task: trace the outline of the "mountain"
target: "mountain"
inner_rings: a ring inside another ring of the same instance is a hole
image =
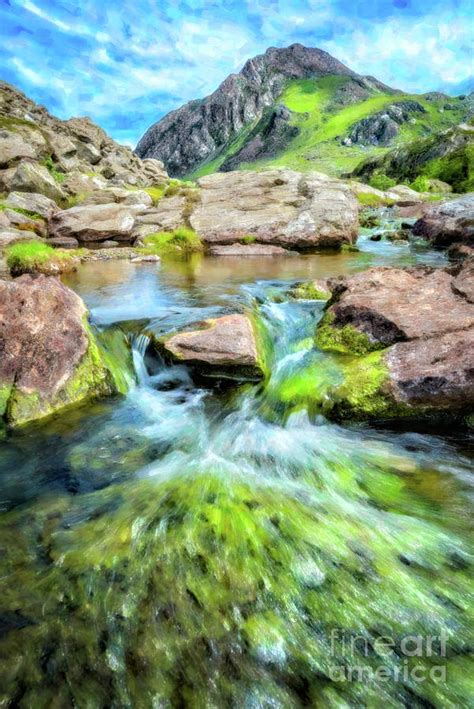
[[[215,92],[202,100],[195,100],[172,112],[150,127],[137,145],[136,152],[140,158],[157,158],[163,161],[172,176],[182,176],[193,172],[204,162],[213,158],[239,137],[239,145],[245,136],[245,130],[253,126],[263,115],[266,108],[273,106],[289,82],[318,77],[344,77],[345,81],[339,84],[336,99],[344,103],[364,99],[376,92],[397,93],[373,78],[360,76],[324,51],[295,44],[287,48],[270,48],[263,54],[248,60],[241,71],[226,78]]]
[[[361,76],[322,50],[296,44],[284,49],[270,48],[263,54],[249,60],[239,74],[229,76],[214,93],[202,100],[193,101],[172,112],[150,127],[138,144],[136,151],[140,157],[153,157],[162,160],[171,175],[193,179],[217,171],[287,167],[303,172],[314,170],[337,176],[349,174],[368,158],[448,130],[465,121],[472,110],[472,104],[463,97],[453,98],[439,92],[417,95],[406,94],[385,85],[373,77]]]

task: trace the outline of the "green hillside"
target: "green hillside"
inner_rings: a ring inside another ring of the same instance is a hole
[[[362,162],[371,157],[382,155],[391,149],[451,128],[465,120],[469,112],[469,102],[464,99],[447,97],[439,94],[414,95],[380,91],[374,86],[363,100],[351,90],[355,83],[350,77],[338,76],[328,76],[320,78],[290,81],[282,94],[275,102],[275,106],[285,106],[291,113],[288,124],[297,129],[297,134],[278,150],[262,159],[239,162],[238,169],[260,169],[268,167],[288,167],[301,171],[318,170],[335,176],[351,172]],[[344,145],[343,141],[357,122],[374,116],[387,107],[407,101],[418,103],[425,112],[415,111],[407,121],[400,125],[398,133],[388,145]],[[189,177],[193,179],[220,170],[230,158],[237,156],[253,139],[264,145],[268,129],[268,113],[259,120],[246,126],[231,143],[226,145],[218,156],[204,164]]]

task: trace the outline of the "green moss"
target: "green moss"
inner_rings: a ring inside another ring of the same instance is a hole
[[[359,248],[354,244],[347,243],[343,243],[340,248],[341,253],[359,253]]]
[[[137,251],[141,253],[163,255],[184,255],[204,250],[200,237],[193,230],[186,227],[181,227],[171,232],[161,232],[148,235],[143,239],[145,246]]]
[[[356,197],[359,203],[360,204],[367,207],[390,206],[395,204],[396,200],[388,198],[380,197],[378,195],[368,192],[367,193],[363,192],[364,193],[357,193]]]
[[[49,245],[40,241],[25,241],[11,246],[6,249],[6,261],[11,274],[17,276],[23,273],[47,272],[60,272],[74,266],[74,261],[78,254],[77,250],[65,250],[55,249]]]
[[[371,342],[367,336],[350,325],[339,327],[334,325],[334,314],[328,311],[323,317],[317,328],[315,341],[318,348],[341,353],[362,355],[372,351],[381,349],[383,345]]]
[[[46,167],[48,171],[56,182],[59,184],[63,183],[66,180],[67,176],[66,174],[58,170],[51,156],[48,156],[42,163],[44,167]]]
[[[291,298],[297,300],[321,300],[326,301],[330,299],[331,295],[330,291],[318,286],[317,282],[311,281],[306,282],[302,282],[295,285],[289,290],[288,295]]]
[[[240,243],[247,245],[252,244],[256,242],[256,238],[255,235],[249,234],[240,238]]]
[[[88,346],[86,352],[70,378],[54,395],[43,395],[38,392],[25,392],[17,388],[12,389],[4,414],[8,424],[18,426],[50,415],[66,407],[91,399],[127,391],[131,382],[131,369],[130,354],[123,341],[123,334],[119,333],[113,338],[103,338],[100,345],[85,317],[84,325],[88,338]]]
[[[135,380],[135,376],[131,354],[130,346],[124,333],[120,330],[112,327],[97,333],[96,338],[100,351],[101,359],[111,374],[114,382],[114,388],[119,394],[124,394],[128,391]]]
[[[152,199],[154,205],[158,204],[163,196],[166,188],[162,185],[160,186],[154,186],[142,188]]]
[[[41,215],[34,211],[19,207],[15,207],[3,202],[0,205],[0,211],[10,210],[18,213],[28,217],[31,219],[38,221],[44,221],[44,219]]]

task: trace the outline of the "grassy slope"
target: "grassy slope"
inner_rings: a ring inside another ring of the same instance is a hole
[[[353,170],[358,163],[369,156],[385,152],[387,148],[353,146],[349,147],[341,145],[341,139],[346,135],[353,124],[381,110],[388,104],[404,100],[416,100],[425,107],[427,114],[417,114],[415,123],[407,123],[402,126],[398,137],[390,147],[427,135],[432,131],[450,127],[463,119],[463,103],[457,99],[449,99],[449,103],[457,106],[456,110],[440,111],[445,102],[430,102],[421,96],[405,94],[387,94],[380,92],[361,102],[339,108],[330,105],[335,93],[348,79],[340,76],[329,76],[316,79],[297,80],[289,83],[278,102],[286,105],[294,114],[292,121],[301,131],[290,143],[285,151],[273,158],[240,165],[242,169],[260,169],[268,167],[289,167],[300,171],[317,170],[336,175]],[[255,123],[244,128],[230,145],[217,157],[202,166],[189,177],[193,179],[218,170],[227,157],[236,153],[242,146]]]

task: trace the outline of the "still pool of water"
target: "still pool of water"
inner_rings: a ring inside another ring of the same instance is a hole
[[[281,406],[275,397],[302,371],[314,371],[314,385],[325,356],[313,348],[313,334],[324,304],[288,300],[285,294],[294,281],[351,273],[375,264],[445,263],[440,253],[361,238],[361,253],[269,259],[196,259],[137,265],[121,261],[86,264],[66,281],[85,299],[96,327],[120,323],[132,333],[137,381],[127,396],[85,405],[2,437],[0,444],[0,547],[1,551],[0,694],[2,705],[26,707],[348,707],[466,707],[473,690],[468,653],[472,643],[471,565],[472,465],[466,434],[455,430],[393,430],[375,426],[337,427],[303,406]],[[269,383],[212,389],[194,382],[185,366],[167,366],[152,355],[145,331],[165,332],[208,316],[249,308],[256,309],[272,342]]]

